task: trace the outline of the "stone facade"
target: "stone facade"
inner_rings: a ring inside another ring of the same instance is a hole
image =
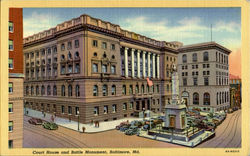
[[[56,27],[28,37],[23,39],[24,47],[24,63],[25,79],[24,83],[25,107],[48,112],[65,118],[69,118],[76,121],[79,114],[81,123],[88,123],[92,121],[108,121],[133,116],[138,116],[143,109],[150,110],[157,112],[162,112],[165,105],[165,100],[171,98],[171,79],[170,68],[173,63],[177,64],[177,54],[179,46],[179,42],[173,42],[157,41],[135,33],[124,30],[117,25],[97,19],[91,17],[87,15],[82,15],[79,17],[57,25]],[[153,87],[148,87],[146,78],[149,77],[153,82]]]
[[[184,46],[179,49],[178,60],[178,70],[180,81],[180,91],[181,95],[186,101],[189,108],[198,108],[204,111],[208,111],[212,112],[229,109],[229,97],[230,99],[229,90],[229,73],[228,56],[231,51],[214,42],[209,42],[207,43],[203,43],[185,46]]]

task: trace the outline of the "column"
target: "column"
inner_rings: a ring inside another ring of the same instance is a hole
[[[132,77],[134,78],[135,77],[134,72],[135,68],[134,67],[134,53],[135,49],[132,49],[131,53],[132,61]]]
[[[153,70],[153,78],[155,78],[155,54],[153,52],[152,60],[153,58],[152,63],[152,64],[153,68],[152,66]]]
[[[143,52],[143,59],[142,57],[143,61],[143,77],[145,78],[146,77],[145,66],[145,56],[146,52],[145,51],[141,51]]]
[[[140,72],[140,55],[141,51],[139,50],[137,50],[137,69],[138,73],[137,71],[137,77],[140,78],[141,77]]]
[[[146,76],[151,77],[150,63],[150,57],[151,53],[149,51],[148,53],[148,67],[147,65],[148,69],[148,75]]]
[[[128,49],[129,48],[125,47],[125,52],[124,50],[125,54],[125,61],[124,59],[125,65],[125,77],[128,77]]]
[[[160,55],[158,53],[157,58],[157,78],[160,78],[160,65],[159,67],[160,63],[159,65]]]

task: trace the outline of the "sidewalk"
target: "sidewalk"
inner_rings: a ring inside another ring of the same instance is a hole
[[[79,124],[80,132],[82,132],[82,127],[85,127],[85,133],[92,133],[101,132],[114,129],[118,125],[122,122],[129,120],[129,122],[133,121],[134,120],[143,120],[140,118],[124,118],[122,119],[116,120],[104,122],[100,122],[100,124],[98,128],[93,125],[95,124],[83,124],[81,123]],[[53,122],[63,127],[68,128],[73,130],[78,131],[78,122],[74,121],[70,121],[67,119],[62,118],[58,117],[57,116]],[[46,113],[46,114],[45,118],[42,113],[42,112],[34,110],[27,108],[26,107],[26,111],[30,112],[28,113],[28,117],[29,116],[42,119],[46,121],[52,122],[51,121],[51,114]]]

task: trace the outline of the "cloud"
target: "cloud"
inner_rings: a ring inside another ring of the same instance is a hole
[[[218,21],[215,25],[215,30],[213,27],[213,31],[220,32],[228,32],[233,33],[240,32],[241,28],[241,25],[235,22],[231,21],[232,22]]]
[[[36,12],[33,12],[31,15],[26,18],[23,19],[24,33],[24,37],[26,37],[34,34],[51,28],[52,27],[54,27],[58,24],[60,20],[59,16],[55,15],[52,15],[48,13],[44,13],[40,14]]]

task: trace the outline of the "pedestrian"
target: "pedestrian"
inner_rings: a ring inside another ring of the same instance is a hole
[[[46,117],[46,113],[44,111],[43,116],[44,114],[44,119]]]
[[[27,109],[26,113],[28,116],[29,111]]]
[[[52,114],[51,119],[51,121],[54,122],[54,116]]]

